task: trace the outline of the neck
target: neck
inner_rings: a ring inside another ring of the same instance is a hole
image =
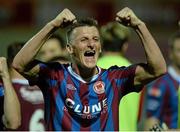
[[[82,77],[85,81],[89,82],[92,78],[92,77],[98,73],[98,71],[96,67],[92,68],[83,67],[79,65],[75,64],[73,64],[72,67],[74,72],[75,72]]]

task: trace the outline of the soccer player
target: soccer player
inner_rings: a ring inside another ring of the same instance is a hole
[[[10,75],[8,70],[7,61],[5,57],[0,57],[0,111],[0,131],[4,131],[6,127],[8,129],[15,129],[19,127],[21,123],[21,117],[20,104],[18,98],[14,89],[12,85]],[[4,125],[5,127],[4,129]]]
[[[12,62],[15,56],[19,50],[23,47],[24,43],[18,42],[16,42],[9,45],[7,51],[7,56],[8,65],[10,73],[12,84],[15,90],[21,106],[21,125],[15,130],[18,131],[43,131],[45,130],[44,121],[44,101],[42,93],[38,86],[30,86],[27,79],[26,79],[21,75],[13,68],[12,67]]]
[[[106,69],[113,65],[122,66],[128,66],[131,64],[129,60],[125,57],[125,54],[127,50],[128,46],[128,41],[130,33],[129,29],[126,27],[125,27],[117,22],[111,22],[106,25],[101,27],[101,34],[103,42],[103,53],[102,57],[99,58],[97,64],[99,66],[102,68],[106,68]],[[122,98],[122,99],[119,106],[119,118],[120,122],[119,123],[119,130],[122,131],[136,131],[137,129],[137,119],[139,104],[139,99],[140,93],[134,92],[130,92],[132,93],[128,94]],[[126,114],[128,110],[128,112],[130,113]]]
[[[160,126],[163,126],[163,124],[166,124],[169,129],[180,129],[180,123],[178,123],[178,115],[178,111],[180,104],[179,100],[180,98],[180,94],[178,94],[180,91],[180,30],[172,35],[170,40],[169,42],[170,46],[169,55],[171,62],[171,64],[169,65],[167,74],[166,74],[157,80],[147,85],[145,89],[144,88],[143,93],[141,101],[141,106],[142,106],[140,115],[139,128],[141,130],[149,130],[152,126],[156,124],[160,124]],[[180,122],[180,117],[179,120]]]
[[[90,19],[82,20],[77,20],[70,10],[65,9],[54,19],[46,25],[32,38],[26,44],[14,58],[13,65],[19,72],[30,79],[33,77],[37,79],[33,81],[42,89],[45,100],[45,119],[48,130],[75,130],[77,131],[82,130],[86,131],[101,130],[105,130],[118,131],[119,129],[118,111],[120,99],[129,92],[140,91],[143,85],[166,73],[166,64],[162,55],[156,43],[146,27],[145,23],[136,17],[132,10],[128,8],[125,8],[120,11],[117,14],[116,20],[124,24],[133,28],[137,33],[141,39],[147,56],[147,62],[145,63],[135,65],[128,67],[120,67],[114,66],[106,70],[101,68],[96,65],[101,49],[100,37],[97,25],[97,22]],[[70,54],[72,63],[64,65],[56,62],[54,63],[38,63],[37,61],[33,61],[38,51],[44,43],[55,30],[60,27],[68,26],[69,24],[70,28],[67,34],[67,39],[68,43],[66,47],[69,54]]]

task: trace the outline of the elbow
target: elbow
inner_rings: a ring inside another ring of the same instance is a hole
[[[165,75],[167,72],[167,67],[165,63],[164,65],[160,66],[157,70],[156,68],[155,77],[159,77]]]
[[[6,126],[8,129],[12,129],[13,130],[18,128],[19,126],[20,128],[21,122],[21,118],[19,117],[15,118],[14,118],[9,121],[8,120]]]
[[[22,71],[23,73],[24,69],[20,64],[17,64],[17,63],[13,61],[12,66],[14,69],[21,73]]]
[[[12,129],[18,129],[16,128],[20,127],[21,123],[21,120],[14,120],[16,121],[11,121],[13,122],[9,124],[9,128]]]

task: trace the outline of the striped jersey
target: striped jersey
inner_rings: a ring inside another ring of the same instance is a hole
[[[43,93],[45,101],[45,118],[46,122],[47,130],[51,130],[66,131],[64,130],[73,131],[96,131],[100,130],[111,131],[119,130],[119,122],[118,118],[119,114],[118,111],[120,99],[125,95],[132,91],[138,92],[140,88],[134,87],[134,78],[136,66],[124,67],[119,67],[115,66],[111,67],[107,70],[96,67],[98,70],[98,74],[94,75],[89,82],[84,81],[81,77],[72,70],[72,66],[70,64],[66,64],[62,65],[58,63],[54,62],[55,63],[40,63],[40,70],[37,83]]]
[[[165,122],[169,129],[176,129],[178,125],[177,120],[178,122],[178,90],[180,83],[180,77],[175,71],[173,68],[174,67],[168,67],[168,73],[157,80],[151,83],[143,90],[143,94],[141,100],[141,105],[139,116],[141,124],[140,128],[141,127],[143,126],[143,122],[144,122],[146,118],[152,117],[156,117],[160,122],[161,124]]]

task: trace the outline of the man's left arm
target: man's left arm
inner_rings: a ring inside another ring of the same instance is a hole
[[[142,64],[139,64],[136,69],[135,74],[134,85],[144,85],[153,80],[161,76],[166,73],[166,63],[162,54],[156,42],[147,28],[144,22],[143,22],[136,16],[132,10],[126,7],[117,13],[117,15],[116,20],[122,24],[126,26],[132,27],[136,32],[140,38],[142,42],[142,44],[144,48],[147,60],[147,62]]]

